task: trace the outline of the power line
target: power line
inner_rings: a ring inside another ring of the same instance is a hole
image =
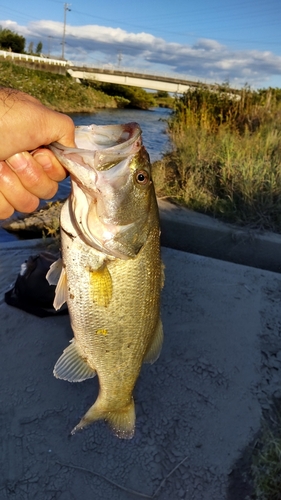
[[[216,20],[220,20],[222,26],[217,31],[216,41],[225,42],[231,42],[247,44],[258,44],[266,43],[266,45],[279,46],[281,42],[275,41],[270,41],[267,39],[253,39],[220,37],[218,34],[230,29],[224,25],[223,20],[229,16],[229,12],[234,9],[237,11],[237,7],[241,6],[249,8],[252,4],[243,1],[224,9],[221,13],[219,18],[216,12]],[[155,33],[164,33],[166,34],[187,37],[207,38],[206,31],[204,34],[196,32],[189,33],[185,31],[165,29],[155,29],[155,25],[152,31]],[[238,13],[238,19],[245,19],[247,24],[244,24],[243,28],[252,27],[258,28],[261,24],[254,22],[253,24],[253,16],[258,14],[256,7],[265,7],[268,4],[255,4],[255,11],[251,13],[251,17],[247,20],[244,11]],[[73,13],[109,22],[113,22],[116,23],[116,19],[111,19],[102,17],[84,12],[77,11],[72,9]],[[168,15],[171,21],[171,16],[176,18],[180,15],[181,19],[185,17],[182,11],[175,14],[163,14],[159,13],[157,18],[161,24]],[[144,29],[144,26],[137,24],[131,24],[123,20],[120,24],[128,25],[135,28]],[[62,55],[64,58],[65,40],[65,34],[66,22],[65,20],[63,30]],[[7,8],[7,6],[0,5],[2,7],[6,10],[10,10],[27,18],[26,14],[14,9]],[[189,15],[199,14],[204,12],[200,9],[190,11]],[[71,9],[65,7],[71,4],[64,4],[64,14],[66,15],[66,11]],[[276,17],[272,22],[272,25],[279,23]],[[62,4],[63,2],[56,0],[47,0],[57,3]],[[262,8],[262,12],[269,13],[267,8]],[[192,28],[194,29],[196,25],[193,20]],[[128,44],[123,44],[129,48],[132,45]],[[39,19],[33,16],[28,16],[34,19]],[[197,25],[200,25],[199,19]],[[270,25],[266,22],[267,27]],[[213,38],[212,34],[209,38]],[[231,17],[233,20],[233,15]],[[138,17],[139,20],[142,19]]]

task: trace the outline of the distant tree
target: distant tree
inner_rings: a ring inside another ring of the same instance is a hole
[[[37,51],[35,51],[37,55],[40,55],[42,52],[43,45],[41,41],[37,44],[36,50]]]
[[[30,42],[28,46],[28,54],[33,54],[34,48],[34,43],[32,42]]]
[[[14,52],[18,53],[22,53],[24,52],[25,44],[25,38],[22,36],[8,29],[2,29],[0,32],[0,45],[1,49],[7,50],[11,49]]]
[[[157,97],[160,98],[165,98],[169,97],[169,95],[167,91],[159,90],[157,92]]]
[[[156,105],[152,95],[141,88],[130,86],[125,86],[117,84],[104,83],[99,85],[100,90],[101,90],[108,95],[115,96],[120,96],[128,100],[128,104],[125,106],[128,107],[138,109],[148,109]]]

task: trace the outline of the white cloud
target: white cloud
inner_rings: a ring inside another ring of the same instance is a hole
[[[131,33],[119,28],[112,28],[95,25],[75,26],[67,25],[65,53],[70,60],[92,63],[99,61],[106,63],[117,64],[117,55],[122,53],[122,66],[154,72],[163,71],[203,81],[220,82],[228,80],[230,84],[243,85],[247,82],[253,86],[258,86],[272,77],[281,76],[281,57],[267,51],[247,50],[234,51],[214,40],[206,39],[200,39],[193,45],[182,45],[178,43],[171,43],[147,33]],[[26,38],[28,44],[31,40],[36,43],[40,40],[43,44],[43,51],[47,52],[49,46],[53,55],[60,55],[63,29],[63,23],[52,21],[34,21],[25,26],[21,26],[12,21],[0,21],[1,25],[21,34]]]

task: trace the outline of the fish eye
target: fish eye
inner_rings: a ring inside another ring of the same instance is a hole
[[[142,185],[146,185],[149,181],[149,174],[145,170],[141,170],[137,172],[136,176],[136,180],[138,184]]]

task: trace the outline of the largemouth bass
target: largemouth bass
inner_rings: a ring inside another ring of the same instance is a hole
[[[67,301],[74,338],[55,365],[54,376],[74,383],[99,375],[99,393],[96,400],[72,432],[82,428],[99,419],[105,419],[119,438],[132,438],[135,426],[135,411],[132,393],[143,362],[154,362],[158,357],[162,346],[163,334],[160,316],[160,294],[163,283],[163,273],[160,256],[160,236],[158,208],[151,175],[151,167],[148,154],[142,144],[141,131],[136,123],[123,125],[76,127],[76,149],[67,148],[55,142],[49,147],[71,175],[72,193],[62,208],[61,220],[62,269],[59,277],[59,263],[53,264],[47,276],[50,283],[57,283],[54,307],[58,308]]]

